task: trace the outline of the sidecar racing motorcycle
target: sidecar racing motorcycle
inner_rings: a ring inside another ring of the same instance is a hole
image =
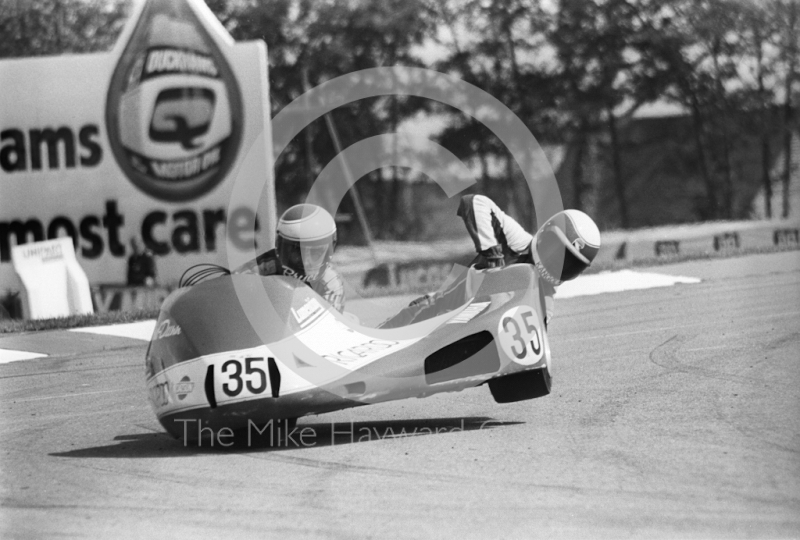
[[[165,299],[146,356],[146,376],[149,400],[160,423],[174,437],[192,439],[200,430],[186,428],[187,424],[235,431],[274,420],[292,423],[298,418],[369,404],[462,390],[486,384],[498,404],[533,399],[549,394],[551,386],[551,357],[544,317],[544,298],[535,266],[516,263],[507,267],[462,272],[461,297],[436,299],[410,324],[399,326],[391,318],[376,328],[366,327],[336,310],[306,285],[295,279],[278,275],[264,276],[252,271],[228,272],[203,280],[190,280]]]

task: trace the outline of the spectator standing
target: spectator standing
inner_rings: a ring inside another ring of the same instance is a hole
[[[128,258],[127,275],[127,286],[142,286],[153,287],[156,283],[156,272],[155,261],[152,252],[147,249],[140,251],[137,240],[132,238],[130,242],[133,254]]]

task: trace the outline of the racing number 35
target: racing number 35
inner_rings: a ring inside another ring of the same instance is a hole
[[[505,352],[519,363],[527,365],[532,365],[542,357],[542,339],[538,324],[538,319],[532,308],[525,306],[520,306],[509,311],[501,317],[498,331],[500,343]]]
[[[234,397],[238,396],[242,391],[246,387],[251,394],[261,394],[267,389],[267,375],[257,362],[264,362],[264,358],[258,357],[250,357],[243,360],[236,359],[228,360],[221,365],[222,380],[227,379],[222,385],[222,390],[227,396]]]

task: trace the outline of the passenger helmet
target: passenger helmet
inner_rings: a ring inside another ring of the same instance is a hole
[[[578,210],[570,209],[559,212],[549,219],[539,230],[533,240],[532,251],[535,265],[544,279],[554,285],[574,279],[590,266],[601,245],[600,233],[594,221],[586,214]]]
[[[323,267],[330,261],[336,244],[337,236],[336,226],[331,214],[321,207],[311,204],[298,204],[286,210],[280,218],[277,227],[276,250],[282,265],[289,268],[298,277],[305,280],[316,279]]]

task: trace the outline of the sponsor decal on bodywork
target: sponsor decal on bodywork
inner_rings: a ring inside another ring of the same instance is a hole
[[[316,323],[302,330],[296,334],[296,338],[312,351],[321,357],[348,369],[355,369],[403,349],[419,341],[423,337],[401,340],[392,340],[378,339],[361,333],[351,328],[341,321],[337,320],[330,312],[326,311],[318,318]]]
[[[298,309],[291,308],[292,314],[297,322],[302,328],[306,328],[325,312],[325,310],[321,304],[314,298],[310,298]]]
[[[184,376],[175,386],[175,393],[179,400],[184,400],[188,394],[192,392],[194,388],[194,384],[188,376]]]
[[[181,328],[178,324],[173,324],[168,318],[159,324],[156,328],[153,335],[152,340],[153,341],[181,334]]]
[[[466,323],[474,318],[485,310],[491,303],[489,300],[484,302],[474,302],[469,305],[463,310],[451,319],[450,318],[445,324],[453,324]]]
[[[154,407],[157,409],[165,407],[170,404],[169,391],[169,382],[165,381],[161,382],[155,381],[148,389],[149,398]]]

